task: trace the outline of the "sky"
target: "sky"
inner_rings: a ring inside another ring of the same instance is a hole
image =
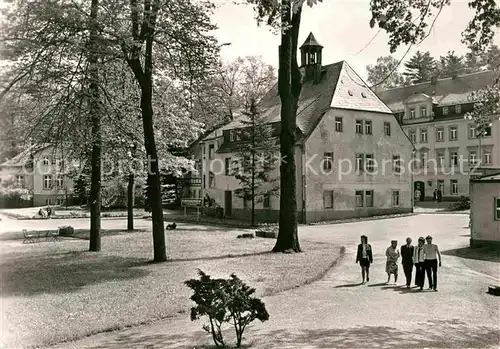
[[[389,52],[388,37],[383,30],[373,39],[379,28],[370,28],[369,23],[371,16],[369,4],[371,0],[325,0],[311,8],[305,7],[302,14],[301,27],[299,35],[299,44],[302,44],[311,31],[323,47],[323,65],[345,60],[363,79],[367,79],[366,65],[375,63],[379,56],[393,55],[397,60],[402,58],[408,47],[402,46],[393,54]],[[254,15],[253,8],[241,0],[236,4],[231,0],[214,0],[219,6],[212,18],[213,22],[219,26],[216,35],[220,43],[232,43],[222,48],[221,57],[225,60],[233,60],[240,56],[261,56],[266,63],[278,68],[278,47],[281,37],[272,33],[268,26],[258,27]],[[460,42],[462,33],[473,16],[473,10],[468,8],[468,0],[451,0],[451,5],[443,9],[430,35],[419,46],[415,46],[408,52],[406,59],[411,57],[417,51],[430,51],[435,58],[454,50],[456,54],[465,54],[468,50],[465,45]],[[499,35],[496,35],[495,43],[500,44]]]

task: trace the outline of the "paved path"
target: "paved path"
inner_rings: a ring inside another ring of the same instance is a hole
[[[431,234],[443,252],[468,245],[468,215],[448,215],[422,215],[386,220],[324,226],[300,227],[300,238],[305,240],[340,243],[347,247],[347,254],[343,262],[325,276],[321,281],[265,299],[271,318],[264,324],[259,323],[248,328],[244,342],[255,348],[368,348],[376,347],[391,348],[399,347],[412,348],[432,347],[445,348],[497,348],[500,341],[500,328],[498,322],[500,299],[486,294],[487,285],[500,282],[499,264],[489,262],[463,259],[443,254],[443,266],[439,271],[438,292],[412,290],[408,292],[403,288],[383,285],[386,280],[384,251],[391,239],[397,239],[400,243],[409,235],[416,241],[416,237]],[[137,327],[123,331],[94,335],[76,342],[62,344],[56,348],[98,348],[103,349],[162,348],[193,349],[212,342],[210,337],[201,330],[201,321],[191,322],[187,313],[172,319],[148,326]],[[367,235],[374,250],[374,264],[371,269],[371,281],[365,285],[359,285],[360,277],[359,266],[354,263],[354,255],[359,236],[363,233]],[[405,280],[402,271],[399,280]]]

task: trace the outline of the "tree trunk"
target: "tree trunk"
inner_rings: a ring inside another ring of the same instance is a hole
[[[160,180],[159,165],[154,135],[152,97],[153,90],[152,75],[152,56],[153,32],[146,39],[146,49],[144,61],[144,80],[141,86],[141,105],[146,153],[148,158],[148,176],[150,188],[150,200],[152,216],[152,229],[153,239],[154,261],[159,262],[167,261],[163,213]]]
[[[298,102],[302,86],[301,75],[296,58],[297,54],[297,43],[300,24],[301,8],[292,17],[290,0],[285,0],[283,4],[282,15],[282,25],[291,24],[291,28],[282,32],[279,64],[278,89],[282,105],[281,110],[280,152],[283,159],[280,168],[280,200],[279,231],[276,244],[273,249],[274,252],[292,251],[301,252],[298,236],[297,219],[296,184],[295,146],[296,140],[296,115],[298,107]]]
[[[133,173],[128,175],[128,181],[127,196],[128,194],[127,203],[127,230],[131,231],[134,230],[134,219],[133,215],[134,201],[134,175]]]
[[[96,21],[97,20],[98,0],[92,0],[91,4],[90,23],[89,67],[90,79],[90,113],[92,132],[91,174],[90,205],[90,234],[89,251],[93,251],[97,252],[101,250],[100,218],[101,210],[101,160],[102,146],[101,123],[99,109],[99,87],[98,54],[97,43],[98,37]]]
[[[256,167],[255,160],[255,114],[252,114],[252,166],[251,168],[252,172],[251,189],[252,201],[251,222],[251,226],[254,227],[255,225],[255,165]]]

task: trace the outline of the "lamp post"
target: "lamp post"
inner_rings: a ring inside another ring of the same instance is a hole
[[[129,155],[129,159],[132,163],[129,166],[128,182],[127,191],[127,230],[130,231],[134,230],[133,212],[134,204],[134,165],[135,155],[137,147],[135,143],[131,143],[129,147],[130,147]]]

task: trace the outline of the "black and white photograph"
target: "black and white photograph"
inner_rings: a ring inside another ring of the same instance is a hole
[[[0,0],[0,349],[327,349],[394,348],[499,349],[500,343],[500,3],[495,0]]]

